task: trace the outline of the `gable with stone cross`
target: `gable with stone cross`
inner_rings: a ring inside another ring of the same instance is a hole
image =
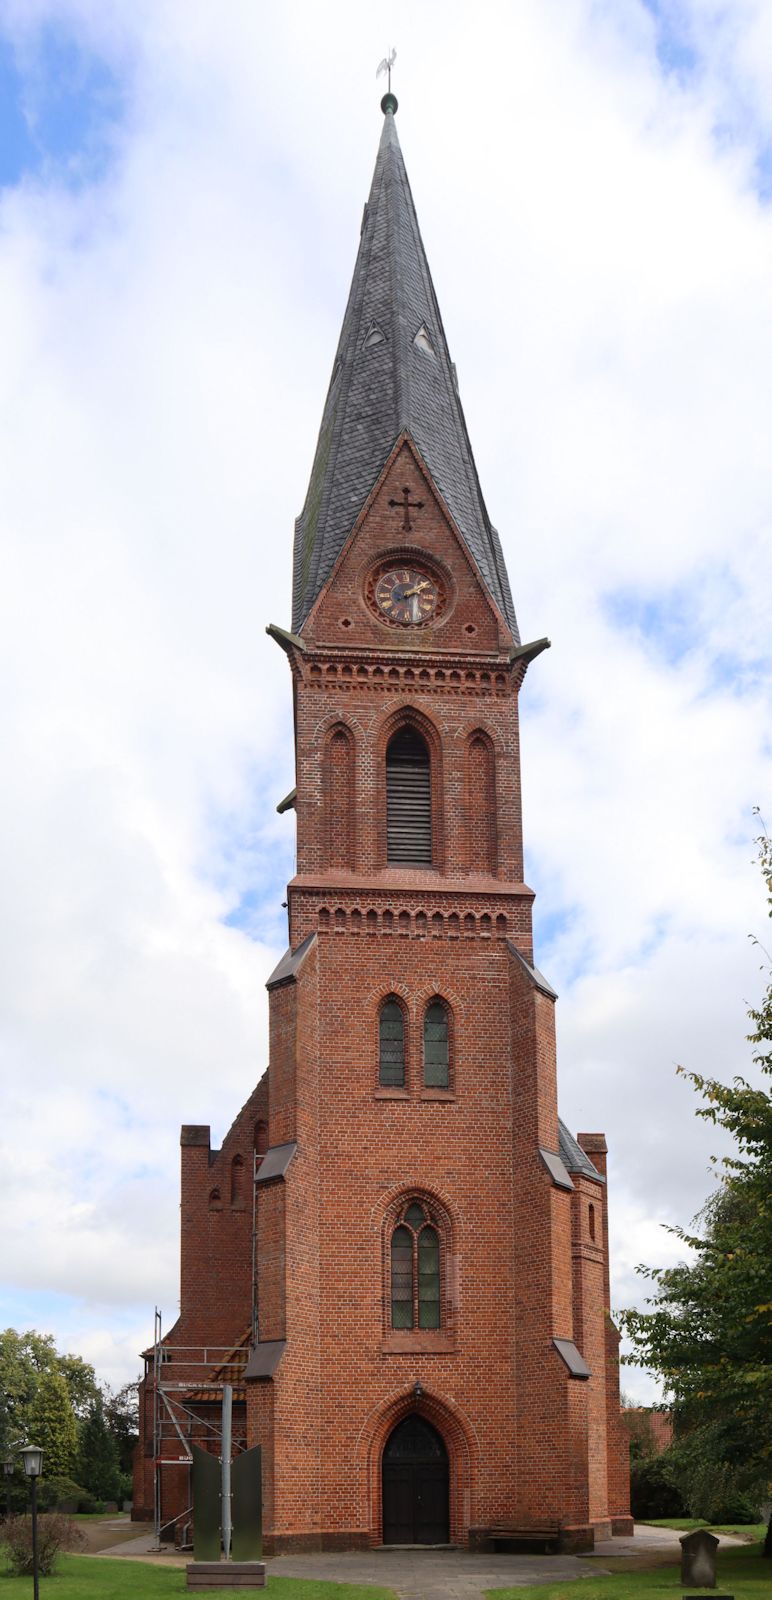
[[[516,646],[512,632],[492,599],[483,578],[458,531],[440,493],[411,437],[403,435],[396,443],[304,626],[304,637],[338,643],[344,637],[348,645],[376,646],[385,642],[382,628],[366,603],[369,573],[387,562],[390,553],[397,560],[430,561],[443,594],[443,613],[439,631],[432,631],[433,642],[443,648],[475,646],[480,649]]]

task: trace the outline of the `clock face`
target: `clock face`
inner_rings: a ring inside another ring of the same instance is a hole
[[[384,620],[406,626],[417,626],[432,620],[436,613],[440,599],[440,590],[437,580],[419,565],[406,564],[389,568],[379,574],[374,585],[373,597],[377,610]]]

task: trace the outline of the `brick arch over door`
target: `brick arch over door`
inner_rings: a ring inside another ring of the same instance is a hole
[[[378,731],[376,750],[377,771],[379,779],[376,791],[379,797],[378,830],[378,856],[380,865],[386,865],[388,856],[387,839],[387,816],[385,798],[385,772],[387,747],[395,734],[406,728],[414,728],[427,745],[430,764],[432,849],[432,867],[443,869],[445,860],[444,797],[442,738],[436,726],[427,715],[409,704],[397,708],[387,716]]]
[[[416,1414],[426,1419],[439,1433],[446,1447],[449,1463],[449,1542],[465,1544],[469,1526],[474,1524],[474,1511],[479,1455],[478,1443],[472,1426],[457,1404],[426,1386],[418,1398],[412,1385],[373,1411],[363,1427],[358,1446],[358,1464],[367,1486],[370,1535],[375,1544],[381,1544],[383,1535],[382,1481],[382,1460],[386,1443],[397,1424],[410,1414]]]
[[[356,838],[355,816],[356,812],[356,753],[353,735],[349,727],[342,722],[337,722],[328,731],[325,739],[322,765],[325,826],[324,839],[325,865],[353,871],[355,864]]]
[[[483,729],[477,728],[467,738],[465,750],[465,801],[467,858],[470,872],[491,875],[496,875],[498,860],[496,777],[496,761],[493,741]]]

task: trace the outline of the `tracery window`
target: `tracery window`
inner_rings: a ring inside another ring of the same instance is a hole
[[[427,1007],[424,1017],[424,1085],[428,1088],[448,1089],[450,1085],[449,1040],[448,1009],[441,1000],[435,1000]]]
[[[441,1287],[439,1234],[424,1203],[414,1200],[407,1204],[391,1237],[390,1263],[391,1273],[391,1326],[396,1329],[438,1329],[441,1324]]]
[[[379,1084],[383,1087],[405,1087],[405,1059],[404,1018],[402,1006],[392,995],[383,1002],[379,1015]]]

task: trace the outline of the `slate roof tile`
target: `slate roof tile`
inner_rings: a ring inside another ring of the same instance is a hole
[[[296,522],[293,576],[293,631],[299,631],[332,569],[364,503],[401,432],[408,432],[422,455],[490,591],[519,643],[516,619],[499,537],[490,521],[482,495],[440,314],[392,113],[386,114],[369,198],[365,210],[358,253],[304,507]]]

